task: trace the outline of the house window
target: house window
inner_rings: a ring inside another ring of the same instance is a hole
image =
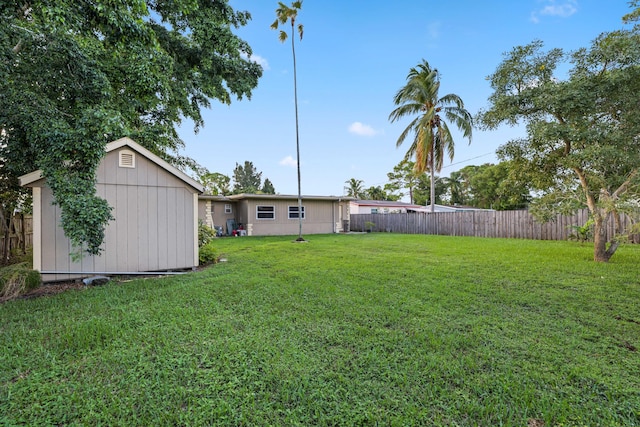
[[[119,151],[119,167],[126,168],[135,168],[135,154],[133,151],[129,150],[123,150]]]
[[[232,212],[232,205],[230,204],[225,204],[225,214],[231,214]]]
[[[377,214],[378,212],[378,208],[371,208],[371,213],[373,214]]]
[[[298,213],[298,206],[289,206],[288,209],[288,218],[291,219],[297,219],[299,218]],[[306,218],[305,217],[305,208],[303,205],[301,210],[302,214],[302,219]]]
[[[256,205],[256,218],[259,219],[264,219],[271,220],[275,219],[275,207],[273,206],[258,205],[257,207]]]

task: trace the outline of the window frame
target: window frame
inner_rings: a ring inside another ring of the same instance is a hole
[[[224,213],[227,214],[232,214],[233,212],[232,205],[230,204],[225,204],[224,207]]]
[[[289,205],[288,208],[288,219],[293,220],[297,220],[299,219],[298,212],[298,205]],[[302,205],[302,219],[304,220],[306,217],[306,210],[304,205]],[[292,207],[294,210],[295,208],[295,212],[292,212]],[[296,216],[292,217],[292,213]]]
[[[276,219],[275,210],[275,206],[273,205],[256,205],[256,220],[274,220]],[[271,214],[271,217],[260,217],[260,214]],[[264,207],[265,208],[270,208],[270,210],[264,210]],[[260,212],[261,207],[263,210],[261,211]]]

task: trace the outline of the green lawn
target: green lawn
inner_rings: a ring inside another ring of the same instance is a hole
[[[594,264],[590,244],[372,233],[368,234],[308,236],[309,243],[292,243],[293,237],[219,239],[217,244],[227,261],[199,272],[169,278],[138,280],[66,292],[55,296],[13,301],[0,305],[0,425],[327,425],[441,425],[454,426],[535,425],[556,426],[640,426],[640,246],[622,246],[609,264]]]

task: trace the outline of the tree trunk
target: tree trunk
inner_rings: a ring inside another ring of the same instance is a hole
[[[295,117],[296,141],[296,153],[297,173],[298,195],[298,213],[299,231],[297,241],[304,241],[302,234],[302,202],[301,183],[300,160],[299,131],[298,109],[297,92],[297,78],[296,61],[294,41],[294,21],[291,19],[292,30],[291,35],[293,63],[294,85],[294,95]]]
[[[599,262],[608,262],[616,251],[619,245],[619,242],[614,236],[608,241],[606,236],[607,214],[604,215],[598,214],[594,216],[594,261]],[[619,224],[619,218],[616,218],[616,231],[619,232],[618,228]],[[613,212],[614,216],[619,214]],[[609,248],[606,247],[609,242]]]
[[[435,212],[435,182],[434,159],[434,154],[432,151],[431,155],[430,168],[430,202],[431,206],[430,210],[432,213]]]
[[[594,219],[594,261],[599,262],[608,262],[610,257],[607,257],[606,241],[605,228],[603,219],[599,216]]]

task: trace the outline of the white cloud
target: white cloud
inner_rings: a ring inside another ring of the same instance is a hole
[[[281,160],[280,160],[279,164],[283,166],[292,167],[296,167],[297,165],[297,161],[291,156],[286,156],[286,157]]]
[[[240,56],[244,59],[248,59],[252,62],[254,62],[262,66],[263,70],[265,71],[270,70],[270,67],[266,58],[264,58],[258,55],[252,54],[249,58],[245,53],[241,53]]]
[[[250,58],[250,60],[257,63],[262,66],[265,71],[270,69],[268,61],[264,58],[258,55],[254,55],[252,54]]]
[[[373,136],[380,133],[374,129],[370,126],[359,122],[353,122],[348,128],[348,132],[361,136]]]
[[[558,2],[555,0],[547,0],[546,5],[539,10],[532,12],[531,19],[534,23],[538,23],[540,20],[539,16],[555,16],[565,18],[570,16],[574,14],[578,11],[577,4],[577,0],[566,0],[563,2]]]

